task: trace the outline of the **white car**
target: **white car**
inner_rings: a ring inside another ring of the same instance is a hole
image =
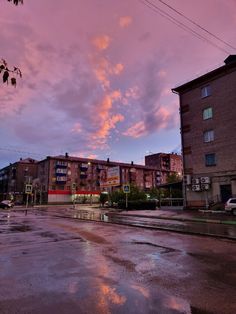
[[[234,215],[236,215],[236,198],[231,198],[226,202],[225,207],[225,211],[230,212]]]
[[[7,208],[11,208],[15,205],[14,204],[12,201],[8,200],[4,200],[0,202],[0,208],[6,209]]]

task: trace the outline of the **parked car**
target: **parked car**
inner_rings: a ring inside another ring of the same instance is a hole
[[[236,198],[231,198],[226,202],[225,207],[225,211],[232,213],[234,215],[236,215]]]
[[[14,205],[14,203],[10,200],[4,200],[0,202],[0,208],[7,209],[8,208],[12,208]]]

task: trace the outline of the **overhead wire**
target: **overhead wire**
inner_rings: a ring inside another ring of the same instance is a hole
[[[196,22],[192,19],[187,16],[170,5],[162,0],[157,0],[161,3],[166,6],[173,11],[191,23],[207,33],[208,34],[216,39],[230,48],[236,50],[236,48],[219,37],[204,27],[200,25],[200,24]]]
[[[6,148],[0,147],[0,150],[3,151],[8,151],[17,153],[21,154],[25,154],[38,156],[42,157],[44,155],[37,153],[35,153],[26,151],[16,150],[18,149]]]
[[[194,36],[203,41],[204,41],[225,53],[229,54],[231,53],[227,50],[221,47],[207,38],[202,35],[187,25],[177,19],[166,12],[160,8],[155,4],[152,2],[148,0],[139,0],[139,1],[152,10],[179,27],[180,28],[190,33]]]

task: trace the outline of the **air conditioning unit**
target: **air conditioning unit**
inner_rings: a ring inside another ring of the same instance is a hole
[[[210,189],[210,185],[208,183],[205,183],[201,184],[201,189],[204,190],[209,190]]]
[[[205,183],[209,184],[210,182],[210,177],[201,177],[200,179],[201,183]]]
[[[192,186],[192,191],[196,192],[201,191],[201,188],[199,184],[195,184],[193,185]]]
[[[195,185],[199,185],[200,183],[200,179],[198,178],[193,178],[192,180],[192,184]]]

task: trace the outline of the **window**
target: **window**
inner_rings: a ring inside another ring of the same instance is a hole
[[[203,110],[203,120],[211,119],[213,116],[213,112],[212,107],[209,107]]]
[[[208,130],[210,131],[205,131],[203,134],[205,144],[207,142],[215,141],[214,140],[214,130]]]
[[[214,153],[210,153],[212,154],[206,154],[205,157],[205,165],[208,166],[215,166],[216,164],[216,157]]]
[[[201,98],[203,98],[207,97],[211,95],[211,89],[209,85],[207,86],[206,86],[202,88],[201,89]]]

